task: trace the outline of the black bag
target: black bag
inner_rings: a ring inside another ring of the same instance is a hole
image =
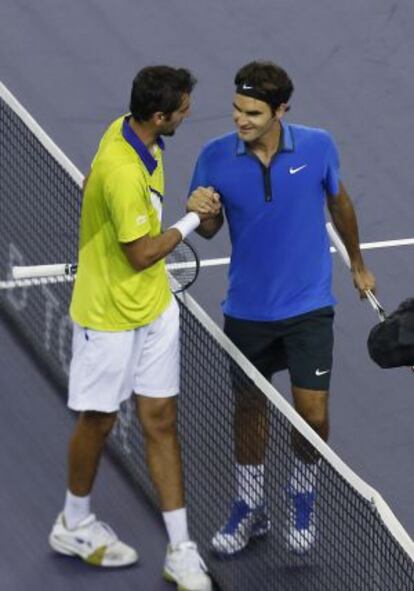
[[[381,367],[386,368],[414,365],[414,298],[409,298],[402,302],[399,307],[382,322],[374,326],[370,332],[367,345],[371,359]]]

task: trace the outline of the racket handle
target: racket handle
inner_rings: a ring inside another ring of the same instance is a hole
[[[18,266],[12,267],[12,275],[13,279],[20,279],[40,277],[51,277],[68,275],[72,275],[74,265],[63,263],[61,264],[44,265],[26,266]]]
[[[334,246],[346,265],[350,270],[351,264],[349,256],[345,246],[342,241],[332,224],[330,222],[326,222],[326,227],[328,234]],[[380,320],[384,321],[386,317],[386,314],[384,309],[376,297],[371,290],[366,290],[365,293],[369,302],[371,306],[376,312]]]
[[[328,234],[334,246],[346,265],[350,270],[351,264],[349,256],[345,246],[331,223],[327,221],[326,227]]]

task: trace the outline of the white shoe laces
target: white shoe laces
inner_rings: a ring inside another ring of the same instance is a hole
[[[177,545],[172,548],[173,559],[176,566],[180,571],[191,572],[206,572],[207,568],[204,562],[198,552],[197,546],[194,542],[188,541],[190,542],[183,542]]]
[[[101,521],[97,521],[93,515],[95,521],[92,521],[88,528],[90,535],[91,539],[96,547],[104,546],[108,546],[112,545],[118,541],[118,539],[115,533],[109,525]]]

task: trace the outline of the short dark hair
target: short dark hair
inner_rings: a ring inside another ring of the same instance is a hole
[[[161,112],[167,115],[179,109],[184,94],[190,94],[196,84],[196,80],[189,70],[182,68],[175,68],[163,65],[149,66],[144,68],[138,72],[133,81],[130,102],[130,111],[135,120],[142,121],[148,121],[154,113]]]
[[[276,110],[280,104],[288,102],[294,90],[294,86],[292,81],[286,71],[278,65],[270,61],[253,61],[240,68],[236,74],[234,81],[235,85],[239,87],[245,84],[251,86],[256,90],[263,93],[264,97],[269,97],[267,101],[273,110]]]

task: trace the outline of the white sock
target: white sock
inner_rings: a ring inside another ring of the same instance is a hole
[[[162,514],[165,524],[170,544],[174,546],[182,542],[189,541],[189,535],[188,530],[186,508],[181,508],[175,510],[163,512]]]
[[[84,496],[77,496],[73,494],[67,489],[64,510],[63,510],[65,522],[68,528],[69,529],[73,529],[82,521],[90,515],[90,495]]]
[[[264,496],[264,464],[252,465],[248,465],[236,464],[237,496],[240,499],[246,502],[246,504],[253,508],[263,504]]]
[[[290,480],[290,488],[293,493],[301,493],[310,492],[314,490],[316,486],[316,481],[319,467],[318,463],[310,464],[306,464],[295,457],[294,462],[293,471]]]

